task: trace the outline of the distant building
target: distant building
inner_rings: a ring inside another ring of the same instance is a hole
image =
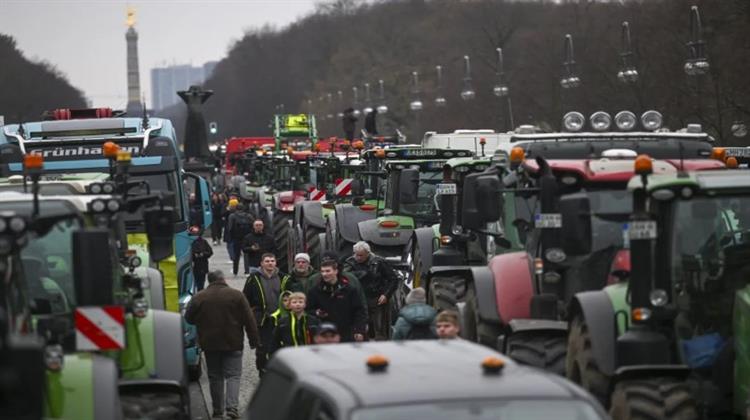
[[[176,65],[159,68],[155,68],[151,70],[151,89],[152,107],[155,112],[182,102],[176,92],[180,90],[186,90],[192,85],[201,85],[210,77],[217,63],[217,62],[206,62],[203,66],[197,67],[189,65]]]

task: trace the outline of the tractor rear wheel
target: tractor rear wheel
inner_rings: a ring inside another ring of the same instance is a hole
[[[594,359],[590,334],[588,327],[582,316],[576,316],[572,322],[568,339],[567,352],[565,364],[566,375],[568,379],[578,384],[597,398],[602,405],[606,407],[609,405],[609,390],[611,378],[602,372]]]
[[[319,267],[320,259],[323,252],[320,239],[320,234],[325,232],[324,230],[303,223],[304,245],[305,249],[304,251],[311,257],[311,263],[313,267]]]
[[[465,295],[466,284],[465,280],[457,276],[436,276],[430,279],[429,286],[428,303],[435,308],[438,312],[444,310],[456,310],[459,302]]]
[[[463,312],[463,319],[464,325],[462,329],[462,336],[467,339],[497,350],[497,339],[501,332],[501,325],[489,323],[480,318],[479,313],[479,303],[474,285],[470,284],[467,289],[464,300],[465,304]],[[465,333],[463,329],[466,329]]]
[[[700,418],[695,399],[686,383],[665,377],[625,381],[617,384],[613,393],[610,414],[614,420],[692,420]]]
[[[273,227],[275,246],[275,253],[277,260],[277,267],[283,272],[290,272],[288,253],[289,253],[289,236],[290,223],[292,220],[292,215],[278,211],[275,211],[273,215]]]
[[[521,332],[510,335],[507,342],[507,355],[520,363],[540,368],[550,372],[565,376],[565,364],[567,345],[567,339],[565,335],[559,332],[537,331],[529,331],[527,332]]]

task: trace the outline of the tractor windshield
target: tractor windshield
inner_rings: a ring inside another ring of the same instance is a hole
[[[719,290],[725,287],[724,281],[742,280],[734,277],[740,276],[743,267],[750,263],[750,197],[726,196],[697,197],[687,201],[681,201],[676,204],[672,237],[671,269],[675,279],[681,279],[690,292],[703,293]]]
[[[441,183],[442,177],[442,172],[435,172],[421,171],[419,175],[418,198],[417,203],[411,204],[400,204],[400,213],[406,216],[411,216],[417,218],[436,218],[438,211],[435,198],[437,184]]]
[[[632,211],[632,196],[627,190],[619,189],[614,190],[588,190],[586,193],[589,197],[592,216],[591,220],[592,226],[592,251],[597,251],[612,247],[618,249],[623,247],[623,223],[629,216]]]

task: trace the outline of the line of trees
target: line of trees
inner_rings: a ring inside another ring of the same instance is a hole
[[[450,130],[458,128],[483,128],[508,129],[503,103],[492,94],[496,69],[495,48],[503,48],[506,78],[512,99],[515,124],[534,124],[547,129],[558,129],[563,112],[575,109],[587,115],[599,109],[613,113],[626,108],[638,113],[654,108],[663,113],[670,128],[677,129],[693,122],[701,123],[723,144],[742,144],[750,139],[733,137],[730,126],[737,121],[750,121],[750,37],[750,3],[746,0],[671,0],[569,1],[565,2],[484,0],[397,0],[370,2],[338,0],[319,6],[316,12],[281,30],[265,27],[247,32],[229,51],[205,85],[217,94],[204,106],[208,121],[217,121],[221,136],[270,135],[269,121],[280,103],[287,112],[308,112],[307,99],[312,99],[312,112],[317,113],[322,135],[342,135],[339,119],[321,120],[322,116],[352,105],[352,86],[358,86],[362,102],[365,82],[369,82],[377,99],[377,79],[384,79],[389,113],[378,117],[382,132],[398,128],[417,140],[425,130]],[[700,7],[710,68],[707,76],[688,77],[682,68],[688,52],[690,5]],[[630,21],[636,65],[640,75],[636,84],[624,85],[616,79],[620,64],[620,28],[622,21]],[[575,43],[576,71],[583,83],[577,89],[563,90],[561,84],[564,34],[571,33]],[[477,97],[468,103],[461,100],[464,54],[472,58],[472,83]],[[413,97],[410,88],[412,70],[420,72],[420,98],[425,105],[418,120],[408,106]],[[443,108],[435,108],[435,64],[443,67],[443,90],[448,104]],[[162,112],[177,121],[185,121],[183,104]],[[344,91],[344,102],[339,104],[336,91]],[[326,93],[334,94],[330,108]]]
[[[15,40],[8,35],[0,34],[0,115],[4,116],[6,122],[38,121],[44,111],[57,108],[77,108],[84,107],[86,102],[81,92],[72,86],[58,70],[48,63],[35,63],[26,59],[16,46]]]

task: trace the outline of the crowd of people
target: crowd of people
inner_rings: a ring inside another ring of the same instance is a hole
[[[391,301],[399,285],[399,277],[385,260],[373,253],[368,243],[362,241],[354,244],[351,255],[342,260],[333,252],[323,253],[319,267],[313,267],[309,254],[299,253],[294,258],[292,271],[284,273],[277,266],[273,236],[266,232],[264,219],[249,212],[247,207],[239,198],[215,193],[212,199],[213,220],[211,228],[211,237],[214,247],[224,240],[231,259],[234,278],[238,278],[240,258],[243,262],[245,281],[242,291],[229,287],[221,270],[209,271],[209,259],[213,254],[211,245],[199,234],[192,248],[197,293],[186,308],[185,319],[197,326],[200,345],[204,351],[215,416],[226,414],[231,418],[239,418],[238,399],[245,335],[256,354],[256,368],[261,376],[275,351],[285,347],[372,340],[457,339],[460,329],[458,314],[452,311],[438,312],[427,304],[425,290],[417,287],[409,292],[395,322],[391,318]],[[204,280],[207,276],[208,286],[204,289]]]

